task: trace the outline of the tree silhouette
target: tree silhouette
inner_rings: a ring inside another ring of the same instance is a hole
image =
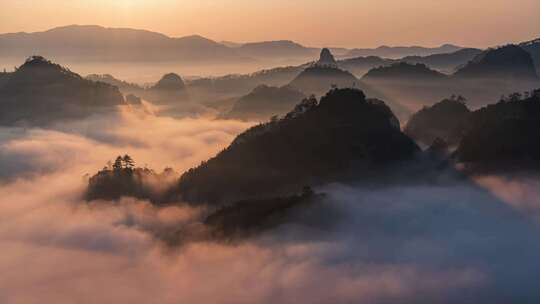
[[[127,169],[133,169],[135,167],[135,163],[133,159],[128,155],[127,154],[123,156],[122,159],[124,166]]]
[[[123,167],[123,160],[121,156],[118,156],[115,160],[112,166],[113,170],[121,170]]]

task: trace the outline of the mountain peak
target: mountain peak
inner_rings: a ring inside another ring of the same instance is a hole
[[[35,55],[26,59],[24,63],[16,70],[14,79],[24,78],[29,77],[34,80],[41,79],[46,81],[50,81],[50,79],[54,79],[57,77],[65,77],[75,79],[79,79],[83,78],[79,75],[58,64],[54,63],[42,56]]]
[[[382,169],[394,163],[412,158],[419,150],[416,144],[401,132],[397,119],[391,111],[384,103],[368,101],[362,91],[355,89],[333,89],[318,102],[313,98],[305,100],[284,118],[258,125],[239,135],[230,146],[208,161],[186,172],[180,179],[171,196],[180,198],[190,202],[220,203],[236,199],[273,195],[307,185],[322,184],[357,174],[362,175],[367,171],[355,168],[371,168]]]
[[[324,66],[328,66],[337,67],[337,63],[334,57],[328,48],[323,48],[321,51],[319,61],[318,59],[317,65]]]
[[[183,90],[185,89],[185,85],[183,80],[178,74],[172,73],[168,73],[163,76],[156,84],[153,88],[153,89],[164,90]]]

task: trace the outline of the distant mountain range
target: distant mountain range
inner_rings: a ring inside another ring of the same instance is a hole
[[[235,48],[242,55],[253,58],[309,58],[315,56],[321,50],[314,48],[309,48],[292,41],[283,40],[281,41],[273,41],[249,43],[243,44]]]
[[[518,91],[527,91],[538,87],[540,83],[531,54],[519,46],[513,45],[508,45],[499,48],[489,49],[478,54],[471,60],[457,69],[454,73],[449,75],[438,72],[421,63],[413,64],[401,62],[370,70],[361,80],[365,83],[377,89],[390,98],[409,105],[413,108],[433,104],[434,101],[441,100],[453,94],[458,94],[466,97],[471,107],[485,106],[487,100],[494,100],[503,95]]]
[[[0,56],[9,57],[26,57],[31,55],[38,54],[57,61],[114,62],[202,62],[210,63],[223,62],[231,63],[250,62],[254,60],[293,60],[307,60],[320,52],[321,48],[307,47],[292,41],[284,40],[246,43],[224,42],[220,43],[197,35],[175,38],[151,31],[126,28],[110,28],[94,25],[69,25],[55,28],[41,32],[0,34]],[[462,47],[450,45],[445,45],[438,48],[410,47],[381,47],[373,49],[358,49],[330,48],[339,57],[377,56],[381,57],[396,58],[412,55],[420,56],[457,51]]]
[[[366,48],[361,49],[357,48],[351,50],[343,56],[348,58],[357,57],[377,56],[380,57],[396,59],[408,56],[426,56],[436,54],[446,53],[450,53],[455,52],[463,48],[463,47],[458,46],[450,44],[445,44],[439,47],[430,48],[426,47],[416,46],[405,47],[401,46],[394,47],[384,46],[372,49]]]
[[[431,68],[448,73],[453,73],[456,69],[474,59],[478,55],[483,52],[483,50],[472,48],[466,48],[450,53],[437,54],[425,56],[408,56],[400,59],[400,61],[415,64],[419,63],[430,67]]]
[[[74,25],[55,28],[44,32],[4,34],[0,36],[0,56],[26,56],[37,54],[56,60],[70,60],[97,62],[172,62],[203,61],[208,63],[224,61],[233,62],[244,62],[249,59],[244,58],[231,48],[197,35],[178,38],[173,38],[157,33],[148,31],[122,28],[107,28],[93,25],[85,26]]]

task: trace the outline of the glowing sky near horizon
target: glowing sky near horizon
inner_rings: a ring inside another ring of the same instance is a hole
[[[432,46],[444,43],[452,43],[469,46],[483,47],[532,39],[540,36],[540,0],[408,0],[339,0],[335,1],[311,0],[154,0],[2,0],[0,4],[0,32],[40,31],[58,26],[72,24],[95,24],[111,27],[127,27],[151,30],[174,36],[197,34],[216,40],[225,40],[242,42],[268,40],[288,39],[312,46],[370,47],[381,45],[421,45]]]

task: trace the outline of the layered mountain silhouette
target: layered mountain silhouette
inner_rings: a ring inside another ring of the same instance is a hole
[[[362,79],[369,82],[382,81],[401,81],[405,80],[416,81],[439,81],[446,78],[446,75],[431,69],[427,66],[423,64],[409,64],[404,62],[400,62],[388,66],[384,66],[370,70]]]
[[[41,125],[61,119],[72,119],[84,117],[102,111],[110,111],[116,106],[124,104],[124,99],[118,88],[101,82],[95,82],[85,79],[63,67],[39,56],[34,56],[27,59],[15,72],[8,74],[0,87],[0,125],[11,125],[19,123],[25,123],[33,125]]]
[[[416,113],[412,115],[405,128],[404,133],[416,140],[426,145],[430,145],[438,139],[442,139],[446,144],[453,145],[457,145],[461,139],[463,127],[472,112],[467,108],[464,97],[458,96],[452,96],[451,98],[445,99],[437,103],[430,107],[425,107]]]
[[[352,88],[359,84],[359,80],[349,72],[338,68],[337,63],[330,51],[326,48],[321,51],[319,60],[314,64],[304,70],[294,79],[289,84],[307,94],[323,95],[323,94],[333,87]]]
[[[366,57],[359,57],[347,59],[339,60],[337,65],[342,69],[349,71],[358,77],[361,77],[371,70],[371,69],[390,65],[397,62],[396,60],[378,57],[376,56],[370,56]]]
[[[309,65],[302,65],[300,66],[292,66],[282,67],[259,71],[251,74],[237,75],[229,75],[218,77],[205,77],[186,81],[186,85],[191,95],[202,101],[210,101],[222,98],[232,98],[236,99],[240,96],[248,94],[255,88],[261,85],[276,86],[280,87],[289,83]]]
[[[91,74],[86,76],[86,79],[91,80],[97,82],[101,82],[109,84],[117,87],[125,94],[141,91],[145,88],[137,84],[131,83],[118,79],[113,76],[109,74]]]
[[[106,83],[118,87],[123,94],[128,95],[135,95],[157,104],[176,105],[190,100],[188,90],[182,78],[178,75],[174,73],[167,73],[158,82],[151,86],[146,88],[136,84],[126,82],[118,79],[108,74],[99,75],[95,74],[88,75],[86,78],[93,81]]]
[[[478,55],[483,52],[482,50],[473,48],[465,48],[451,53],[447,53],[437,54],[426,56],[408,56],[399,60],[401,61],[413,64],[423,64],[433,69],[450,73],[454,73],[456,69],[464,65],[475,58]]]
[[[418,108],[425,105],[430,105],[433,100],[441,100],[453,94],[458,94],[466,97],[472,107],[484,106],[488,100],[495,100],[503,94],[509,94],[516,91],[527,91],[538,86],[539,82],[530,54],[517,46],[508,45],[500,48],[487,50],[478,55],[471,61],[460,68],[453,75],[446,75],[433,70],[422,64],[399,63],[384,67],[373,69],[362,78],[363,82],[379,90],[390,98],[397,100],[412,108]]]
[[[405,47],[400,46],[396,47],[383,46],[373,49],[366,48],[362,49],[358,48],[350,50],[344,57],[350,58],[353,57],[359,57],[376,56],[380,57],[396,59],[408,56],[426,56],[435,54],[450,53],[460,50],[462,47],[457,46],[449,44],[446,44],[439,47],[431,48],[417,46]]]
[[[247,57],[254,58],[272,58],[276,59],[305,58],[313,57],[318,51],[318,49],[306,47],[290,40],[281,40],[279,41],[271,41],[248,43],[243,44],[238,46],[236,49],[239,53]]]
[[[233,119],[252,120],[266,121],[275,115],[281,116],[287,113],[300,101],[306,97],[303,93],[290,86],[274,87],[263,85],[257,87],[250,93],[238,99],[235,103],[233,107],[223,118]]]
[[[308,99],[301,103],[281,120],[276,120],[256,126],[239,135],[230,146],[211,159],[183,174],[178,184],[171,193],[171,199],[210,203],[223,202],[239,198],[273,196],[281,192],[296,191],[304,185],[326,182],[349,176],[364,176],[369,174],[370,170],[380,170],[394,163],[412,158],[419,149],[415,143],[401,132],[398,120],[384,103],[367,101],[362,91],[355,89],[334,89],[329,92],[318,102],[313,99]]]
[[[538,79],[533,59],[529,53],[520,47],[515,45],[508,45],[496,49],[492,49],[481,53],[463,67],[456,71],[454,76],[458,78],[505,81],[533,81]]]
[[[87,26],[71,25],[52,29],[43,32],[6,34],[0,35],[0,55],[6,57],[17,57],[21,54],[33,54],[38,53],[48,57],[59,59],[64,61],[89,62],[189,62],[203,61],[208,63],[225,61],[230,62],[243,62],[247,60],[232,49],[216,42],[197,35],[178,38],[172,38],[162,34],[148,31],[125,28],[108,28],[92,25]]]

